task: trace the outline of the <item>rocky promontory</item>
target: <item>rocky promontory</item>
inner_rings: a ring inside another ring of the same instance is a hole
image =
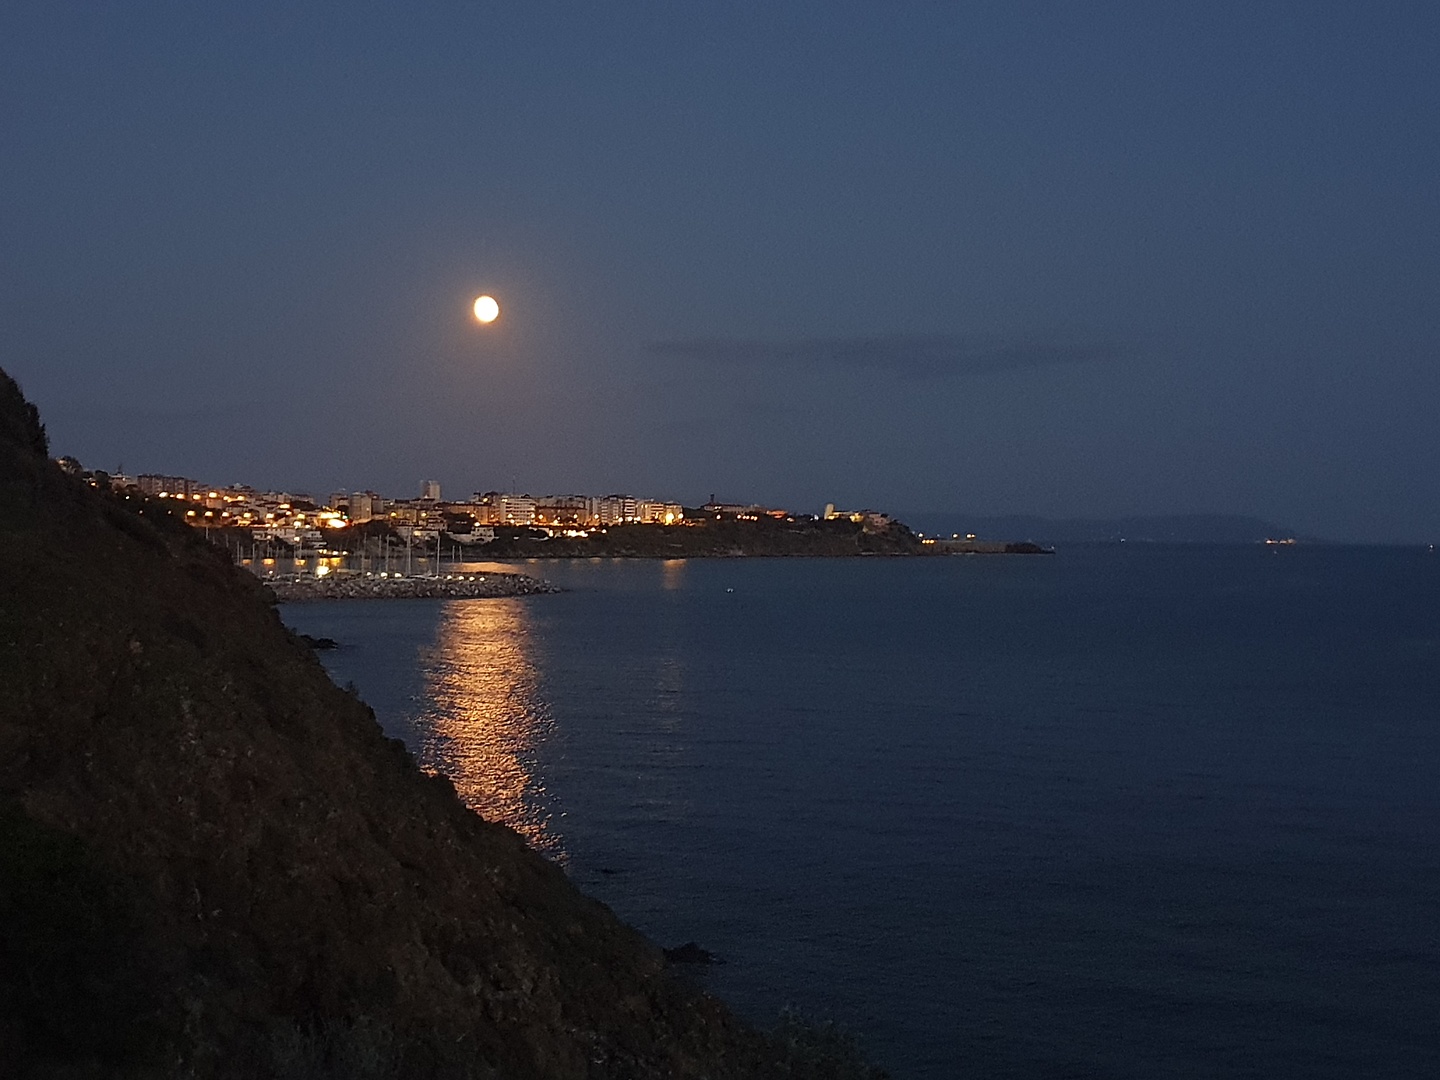
[[[63,472],[49,459],[44,428],[11,379],[0,375],[0,691],[0,1072],[7,1076],[310,1080],[411,1077],[534,1080],[867,1076],[869,1069],[801,1049],[787,1030],[770,1037],[741,1024],[722,1004],[673,974],[661,950],[577,888],[515,833],[464,808],[448,780],[421,772],[402,743],[386,738],[367,705],[329,680],[313,649],[282,626],[270,590],[159,505],[118,497]]]

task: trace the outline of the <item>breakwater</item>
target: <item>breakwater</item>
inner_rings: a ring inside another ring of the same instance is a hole
[[[299,575],[263,579],[280,602],[356,599],[461,599],[507,597],[559,592],[559,588],[546,581],[525,575],[508,573],[462,574],[431,576],[388,576],[333,573],[324,576]]]

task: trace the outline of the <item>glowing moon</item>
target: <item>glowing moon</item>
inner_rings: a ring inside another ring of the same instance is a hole
[[[482,295],[475,300],[473,309],[475,317],[479,322],[488,324],[492,322],[498,317],[500,309],[496,300],[488,295]]]

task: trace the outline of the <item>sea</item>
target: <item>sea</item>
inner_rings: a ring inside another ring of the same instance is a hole
[[[1107,545],[1061,547],[1054,555],[911,558],[536,561],[446,570],[520,569],[567,591],[516,599],[347,601],[283,606],[289,626],[339,643],[321,657],[337,683],[352,684],[424,767],[447,773],[471,807],[515,827],[589,893],[667,948],[693,941],[723,962],[683,969],[751,1022],[768,1027],[786,1010],[848,1032],[894,1078],[1440,1077],[1440,554],[1422,547]]]

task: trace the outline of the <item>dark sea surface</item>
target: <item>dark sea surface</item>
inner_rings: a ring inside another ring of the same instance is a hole
[[[323,657],[338,683],[354,682],[390,733],[406,740],[424,764],[448,771],[471,804],[517,825],[589,891],[665,946],[693,940],[727,960],[696,974],[749,1019],[768,1025],[786,1004],[842,1024],[896,1077],[1438,1077],[1440,1063],[1440,554],[1418,549],[1112,546],[1063,548],[1052,557],[814,560],[591,561],[512,563],[571,591],[516,600],[335,602],[282,608],[289,625],[342,643]]]

